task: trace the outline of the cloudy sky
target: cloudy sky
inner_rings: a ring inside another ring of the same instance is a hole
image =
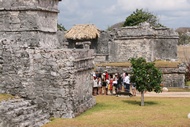
[[[190,0],[62,0],[59,4],[59,8],[60,12],[58,18],[58,22],[65,26],[66,29],[70,29],[73,25],[78,24],[95,24],[99,29],[104,30],[105,30],[110,26],[114,24],[125,20],[130,14],[137,9],[141,9],[142,8],[147,11],[152,13],[158,17],[160,23],[170,28],[177,29],[175,28],[182,27],[190,27]]]

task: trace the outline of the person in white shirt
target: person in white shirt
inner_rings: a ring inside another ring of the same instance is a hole
[[[123,81],[124,83],[125,92],[130,92],[130,78],[128,74],[129,73],[125,73],[125,76]]]
[[[93,83],[94,81],[93,88],[93,94],[95,97],[98,93],[97,94],[98,90],[98,80],[96,76],[97,75],[93,75]]]
[[[98,95],[101,95],[102,93],[102,82],[100,77],[99,76],[97,80],[99,81],[97,81],[98,89]]]

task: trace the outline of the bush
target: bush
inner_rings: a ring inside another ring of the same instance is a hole
[[[190,63],[188,63],[187,66],[187,71],[185,75],[186,77],[186,81],[190,81]]]
[[[145,11],[142,9],[136,9],[136,11],[131,14],[131,15],[127,17],[125,21],[123,26],[125,27],[126,26],[134,26],[139,25],[139,24],[144,22],[148,22],[151,26],[158,27],[162,26],[162,27],[164,26],[159,23],[158,22],[158,18],[154,15],[151,13],[147,11]]]

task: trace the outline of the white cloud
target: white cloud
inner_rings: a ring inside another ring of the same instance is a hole
[[[117,6],[121,7],[124,10],[129,11],[133,11],[138,8],[140,9],[141,8],[153,10],[159,11],[157,10],[166,10],[164,11],[173,10],[185,10],[190,8],[190,4],[189,0],[174,0],[176,1],[172,0],[117,0]]]
[[[189,19],[190,11],[190,0],[64,0],[60,2],[59,7],[60,13],[58,19],[59,23],[63,24],[67,29],[71,28],[74,24],[80,24],[91,23],[95,24],[98,28],[102,29],[106,29],[107,27],[119,22],[124,21],[126,17],[130,15],[131,13],[137,9],[141,9],[142,8],[156,15],[159,19],[162,24],[167,26],[168,27],[175,28],[179,26],[185,25],[189,27],[190,27],[190,17]]]

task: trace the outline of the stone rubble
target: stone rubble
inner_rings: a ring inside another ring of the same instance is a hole
[[[12,99],[14,100],[2,101],[0,104],[0,127],[39,127],[49,122],[50,115],[48,114],[50,113],[46,113],[39,109],[37,105],[36,104],[32,104],[32,102],[31,100],[17,99]]]

